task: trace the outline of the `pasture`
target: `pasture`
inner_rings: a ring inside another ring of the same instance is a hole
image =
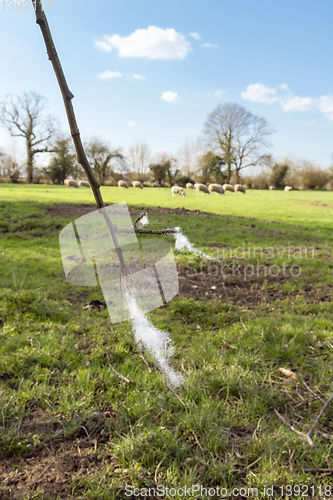
[[[216,492],[224,487],[232,498],[266,498],[264,488],[273,487],[273,498],[284,498],[289,484],[294,497],[329,497],[333,486],[333,403],[327,407],[312,435],[314,446],[283,423],[278,413],[299,432],[307,433],[333,390],[333,270],[332,247],[333,192],[316,191],[266,191],[248,190],[246,194],[196,195],[194,190],[173,198],[168,188],[122,189],[104,186],[101,190],[106,203],[127,201],[133,220],[143,211],[150,213],[150,228],[181,227],[193,244],[223,261],[226,267],[188,253],[176,254],[180,291],[172,301],[149,314],[152,323],[170,333],[176,350],[172,366],[186,376],[185,384],[173,394],[167,387],[149,354],[144,353],[150,372],[134,341],[129,321],[111,326],[107,310],[83,310],[92,299],[104,299],[98,287],[74,287],[65,280],[59,249],[59,231],[68,223],[95,208],[91,190],[57,186],[0,184],[0,499],[96,499],[137,498],[131,488],[137,487],[147,498],[206,498],[199,492],[191,496],[152,494],[152,488],[160,492],[198,485]],[[128,385],[110,369],[109,363],[132,382]],[[256,488],[258,495],[246,490]]]

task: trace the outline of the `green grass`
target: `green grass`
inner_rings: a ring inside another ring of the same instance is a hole
[[[102,191],[107,203],[126,200],[129,205],[182,207],[212,213],[207,216],[172,214],[150,217],[151,225],[157,228],[180,226],[192,242],[222,258],[223,244],[234,250],[244,246],[258,251],[232,259],[239,265],[300,265],[302,275],[279,280],[227,278],[228,295],[221,300],[214,293],[200,300],[180,297],[148,315],[155,325],[170,332],[176,351],[172,366],[187,376],[184,386],[176,391],[185,406],[165,386],[161,375],[148,355],[144,353],[153,371],[149,373],[134,342],[129,321],[112,326],[106,311],[83,311],[82,306],[93,298],[102,298],[99,288],[73,287],[64,279],[58,243],[59,230],[76,217],[52,217],[45,214],[44,207],[55,203],[93,203],[90,190],[72,190],[56,186],[0,185],[0,498],[44,498],[106,499],[125,498],[125,484],[143,488],[156,487],[155,474],[159,485],[178,488],[198,484],[208,488],[257,488],[259,498],[264,498],[264,487],[274,485],[275,497],[280,498],[280,487],[288,485],[324,486],[330,483],[330,475],[319,470],[333,468],[332,441],[320,433],[333,434],[333,404],[326,410],[314,435],[315,449],[278,419],[274,409],[291,421],[298,430],[307,432],[332,391],[333,360],[332,219],[333,193],[328,192],[280,192],[248,191],[245,196],[197,196],[192,192],[185,198],[172,198],[169,189],[123,190],[105,187]],[[207,277],[209,261],[181,253],[176,259],[183,278],[193,269]],[[113,367],[133,382],[129,385],[120,380],[109,368],[106,353],[108,346]],[[285,376],[278,368],[290,369],[294,375]],[[260,301],[252,301],[252,292],[260,294]],[[230,252],[225,252],[224,260],[231,264]],[[268,256],[270,246],[274,249],[273,257]],[[304,250],[313,246],[314,255]],[[208,285],[217,283],[212,275]],[[205,498],[198,494],[188,498]]]
[[[121,189],[117,187],[102,187],[101,191],[106,203],[114,203],[125,201],[130,205],[143,205],[167,207],[184,207],[191,210],[198,210],[207,211],[213,214],[252,217],[257,219],[278,221],[290,225],[300,225],[304,227],[332,231],[333,201],[333,191],[294,191],[287,193],[283,191],[253,190],[248,190],[245,195],[239,194],[235,195],[229,192],[222,196],[218,195],[197,195],[195,190],[186,190],[186,197],[172,196],[169,188]],[[90,189],[82,188],[78,189],[72,188],[65,189],[61,186],[44,185],[0,184],[1,199],[9,201],[36,201],[47,204],[55,202],[88,203],[93,203],[93,197]]]

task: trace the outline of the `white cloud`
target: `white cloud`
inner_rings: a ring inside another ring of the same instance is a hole
[[[324,113],[333,113],[333,96],[321,96],[319,100],[318,106],[319,110],[323,112]]]
[[[270,104],[278,101],[279,99],[276,94],[276,90],[268,87],[260,83],[250,84],[245,90],[247,91],[241,92],[241,96],[245,99],[254,102],[260,102]]]
[[[108,70],[96,76],[102,80],[118,78],[120,78],[123,76],[121,72]]]
[[[162,93],[161,99],[167,102],[170,102],[175,103],[179,102],[181,98],[177,92],[167,91]]]
[[[135,127],[137,124],[137,123],[132,121],[128,121],[127,124],[127,125],[131,127]]]
[[[106,52],[110,52],[112,49],[112,48],[109,44],[104,41],[96,41],[95,43],[95,47],[99,48],[101,50]]]
[[[225,91],[221,90],[216,90],[214,94],[214,97],[218,98],[222,97],[225,93]]]
[[[218,47],[218,44],[216,43],[203,43],[205,44],[201,44],[200,47],[207,48],[214,48]]]
[[[118,49],[118,53],[120,57],[126,57],[156,59],[184,59],[191,49],[191,45],[182,34],[176,32],[173,28],[163,29],[156,26],[150,26],[146,29],[138,29],[128,36],[124,37],[116,34],[112,35],[104,35],[102,40],[95,42],[95,46],[105,51],[110,51],[115,48]]]
[[[325,95],[318,98],[294,96],[286,84],[277,85],[276,88],[270,88],[260,83],[250,84],[245,91],[241,92],[242,97],[253,102],[260,102],[270,104],[278,102],[284,111],[304,111],[319,110],[328,118],[333,121],[333,95]],[[276,90],[279,89],[287,91],[287,96],[280,93]],[[314,122],[304,122],[303,124],[307,125]]]
[[[131,79],[143,80],[147,78],[145,76],[133,73],[131,77]]]
[[[200,33],[194,32],[188,34],[190,35],[190,36],[198,40],[202,39],[201,38],[199,34]]]
[[[307,111],[313,109],[316,105],[315,99],[313,99],[309,97],[302,97],[297,96],[284,100],[280,100],[281,105],[284,111]]]

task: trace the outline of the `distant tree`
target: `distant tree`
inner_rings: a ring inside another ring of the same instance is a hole
[[[178,164],[183,176],[191,177],[196,170],[198,165],[198,162],[202,148],[200,142],[197,140],[189,140],[187,139],[179,150],[177,154],[178,160]]]
[[[27,160],[26,167],[28,183],[32,183],[33,179],[34,163],[34,158],[37,153],[49,152],[49,142],[57,126],[57,120],[53,117],[43,117],[43,113],[45,108],[46,99],[42,96],[34,92],[23,93],[23,96],[14,96],[10,95],[0,103],[0,123],[2,123],[13,137],[22,137],[26,140]]]
[[[284,188],[286,184],[285,179],[289,169],[289,165],[284,163],[275,163],[272,168],[271,174],[269,178],[269,184],[277,188]]]
[[[8,152],[2,151],[0,154],[0,170],[4,177],[9,177],[13,183],[17,183],[21,173],[22,165],[17,159],[14,152]]]
[[[241,170],[248,167],[260,165],[265,162],[267,158],[267,154],[265,150],[268,146],[266,138],[274,131],[265,119],[252,114],[252,113],[236,103],[226,103],[220,105],[212,112],[208,116],[207,120],[204,125],[204,132],[208,146],[214,151],[218,151],[226,165],[227,169],[227,182],[230,181],[233,165],[236,174],[236,178],[239,179]]]
[[[154,163],[149,165],[149,168],[152,173],[154,177],[154,181],[155,181],[162,186],[166,180],[167,172],[170,167],[171,166],[167,163],[162,162],[158,163]]]
[[[186,187],[187,182],[188,183],[192,183],[193,185],[195,181],[191,178],[186,176],[180,176],[175,179],[177,184],[182,187]]]
[[[127,158],[129,164],[132,171],[132,176],[134,180],[142,181],[146,179],[146,175],[149,168],[150,148],[144,141],[140,142],[138,141],[129,148],[129,152]]]
[[[95,138],[86,143],[86,150],[87,156],[96,177],[101,185],[105,185],[104,184],[108,177],[112,176],[114,172],[113,166],[111,162],[114,160],[124,161],[124,157],[122,153],[119,149],[112,150],[107,143],[104,142],[99,139]]]
[[[166,178],[171,186],[175,183],[175,179],[179,171],[177,167],[177,159],[170,157],[168,153],[165,152],[160,154],[155,163],[149,165],[150,170],[154,176],[154,180],[160,184],[160,185],[164,185]]]
[[[200,181],[204,183],[210,182],[210,181],[222,184],[228,180],[227,177],[226,166],[224,161],[222,157],[218,155],[211,151],[209,151],[200,157],[199,164],[201,175]]]
[[[43,169],[43,171],[47,176],[51,178],[52,182],[56,184],[64,184],[64,180],[69,176],[73,174],[73,171],[75,163],[75,155],[72,149],[72,145],[71,138],[62,139],[57,139],[53,146],[54,155],[50,162],[48,166]]]

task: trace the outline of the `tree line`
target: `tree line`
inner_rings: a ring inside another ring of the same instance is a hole
[[[283,187],[284,182],[312,187],[325,187],[330,181],[330,174],[310,165],[296,166],[289,161],[282,165],[278,162],[273,162],[269,149],[268,138],[274,131],[266,119],[255,115],[236,103],[226,103],[218,105],[208,116],[203,128],[202,137],[196,140],[186,140],[175,156],[164,152],[153,158],[149,147],[144,141],[133,144],[126,153],[120,148],[113,148],[106,142],[98,138],[92,138],[85,143],[86,155],[100,184],[111,183],[116,184],[119,179],[157,182],[161,186],[175,184],[184,185],[188,182],[244,183],[249,187]],[[63,184],[66,177],[84,178],[83,169],[77,162],[71,138],[61,134],[58,119],[46,114],[46,98],[34,92],[27,92],[20,96],[10,95],[0,101],[0,124],[6,128],[12,137],[21,137],[25,139],[26,157],[24,164],[18,160],[15,151],[0,150],[0,175],[17,183],[24,170],[26,174],[25,180],[29,183],[39,182],[43,177],[56,184]],[[35,160],[36,154],[51,153],[51,159],[46,167],[37,169]],[[256,167],[262,167],[257,175],[245,175],[245,168],[252,171]],[[291,183],[291,172],[295,175]]]

